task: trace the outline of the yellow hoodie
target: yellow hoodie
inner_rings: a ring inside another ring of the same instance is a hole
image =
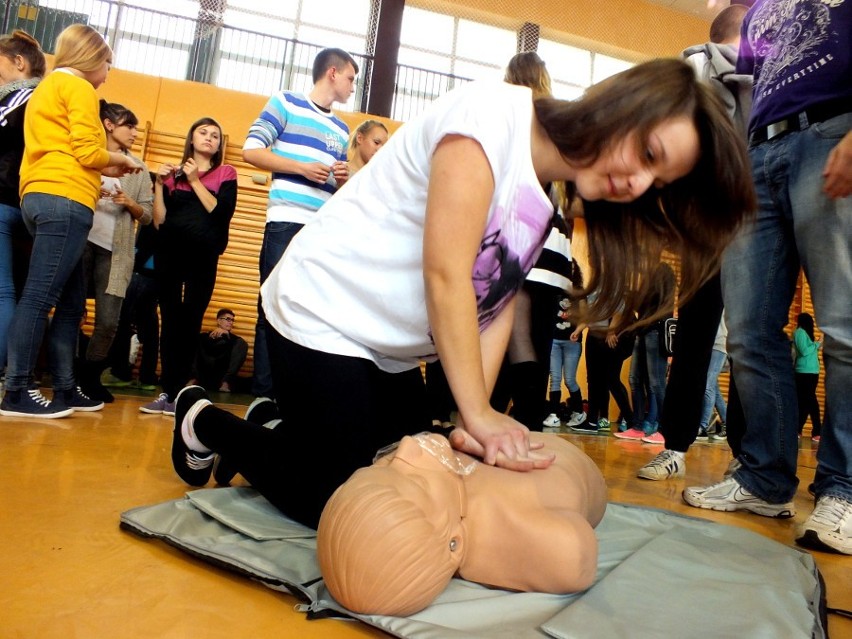
[[[29,101],[24,124],[25,149],[20,172],[20,197],[30,193],[44,193],[68,198],[94,210],[100,195],[100,172],[109,162],[104,129],[99,117],[99,98],[90,82],[62,69],[51,72],[38,86]]]

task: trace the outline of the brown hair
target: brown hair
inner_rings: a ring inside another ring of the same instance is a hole
[[[590,322],[610,318],[625,304],[617,329],[629,327],[642,300],[647,296],[664,248],[681,258],[680,300],[688,299],[718,269],[721,253],[757,207],[745,143],[734,127],[722,103],[709,88],[698,81],[691,67],[678,59],[660,59],[640,64],[589,88],[581,99],[570,102],[544,98],[535,101],[536,116],[564,157],[574,165],[589,166],[612,145],[635,132],[640,151],[645,148],[651,131],[664,121],[681,116],[688,117],[697,128],[701,154],[691,173],[661,188],[653,188],[631,203],[584,202],[584,212],[588,233],[590,275],[585,293],[595,293],[579,321]],[[662,309],[639,323],[647,324],[663,315]],[[672,300],[661,300],[664,307]]]
[[[20,56],[26,60],[29,64],[30,77],[43,77],[46,69],[46,62],[44,54],[38,41],[25,31],[16,28],[11,34],[0,36],[0,54],[10,59],[14,60],[15,57]]]
[[[734,4],[727,7],[718,14],[711,24],[709,35],[711,42],[717,44],[727,42],[739,37],[742,24],[745,15],[749,9],[747,6]]]
[[[351,64],[356,74],[359,72],[359,66],[353,57],[341,48],[328,48],[320,51],[314,59],[312,70],[312,78],[314,83],[318,82],[324,75],[327,70],[332,67],[344,67],[348,64]]]
[[[510,59],[505,72],[504,81],[515,85],[526,86],[532,89],[534,98],[552,96],[551,79],[544,62],[535,51],[517,53]]]
[[[98,31],[89,26],[81,24],[72,24],[63,30],[59,35],[56,42],[54,68],[72,68],[85,73],[97,70],[103,63],[112,61],[112,50]]]

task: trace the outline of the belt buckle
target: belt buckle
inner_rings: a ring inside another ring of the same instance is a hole
[[[770,140],[782,134],[790,129],[790,121],[786,119],[769,124],[766,128],[766,139]]]

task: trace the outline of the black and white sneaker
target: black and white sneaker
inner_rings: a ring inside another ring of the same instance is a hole
[[[186,444],[183,437],[184,421],[189,427],[200,410],[211,404],[205,389],[199,386],[187,386],[178,393],[175,402],[175,417],[171,455],[174,469],[181,478],[188,484],[194,486],[204,486],[209,480],[215,455],[213,452],[202,453],[190,449]]]
[[[67,390],[56,391],[54,395],[54,403],[64,406],[71,409],[75,412],[93,412],[102,410],[105,405],[103,401],[92,399],[86,394],[82,392],[81,387],[78,386]]]
[[[44,397],[38,388],[34,387],[29,389],[13,390],[7,390],[0,405],[0,415],[11,417],[52,419],[70,416],[74,411],[70,408],[51,401]]]

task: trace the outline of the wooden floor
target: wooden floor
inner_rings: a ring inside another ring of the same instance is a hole
[[[0,638],[152,638],[335,637],[387,637],[383,633],[355,622],[332,620],[306,621],[303,613],[294,610],[296,599],[190,558],[160,542],[143,540],[118,529],[119,514],[129,508],[181,497],[187,490],[172,471],[169,455],[172,421],[161,416],[140,414],[137,407],[149,398],[122,396],[102,411],[56,420],[18,420],[0,416],[0,465],[9,480],[0,494]],[[727,445],[696,445],[688,454],[686,480],[653,482],[635,479],[636,470],[656,453],[659,447],[591,435],[565,435],[598,462],[608,481],[611,500],[667,509],[751,529],[786,544],[792,543],[795,523],[804,520],[813,504],[805,489],[814,476],[815,452],[806,440],[799,457],[801,485],[795,501],[799,513],[794,520],[778,521],[753,515],[718,513],[689,508],[679,498],[683,486],[718,481],[729,460]],[[829,605],[852,610],[852,557],[814,553],[825,578]],[[832,616],[829,624],[832,638],[852,638],[852,621]],[[245,407],[229,403],[228,408],[241,415]]]

